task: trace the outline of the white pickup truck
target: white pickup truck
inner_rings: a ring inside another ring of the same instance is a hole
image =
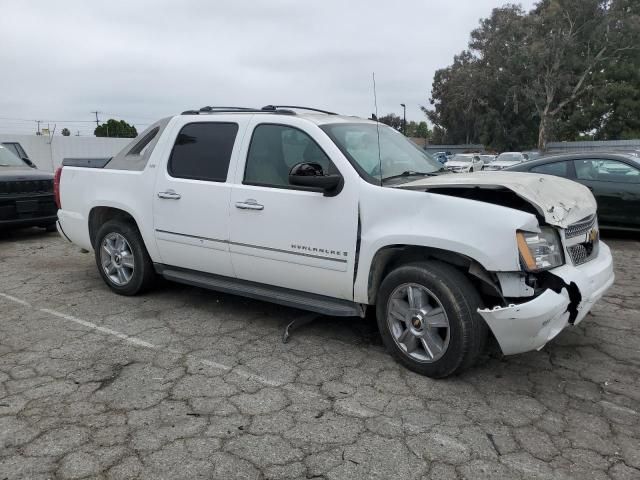
[[[335,316],[364,316],[368,308],[375,312],[381,336],[388,350],[405,366],[426,376],[445,377],[472,366],[491,334],[505,355],[540,349],[566,327],[579,323],[614,281],[610,249],[599,239],[595,200],[588,189],[576,183],[552,176],[504,172],[496,173],[450,174],[396,131],[372,121],[299,107],[270,106],[259,109],[207,107],[157,121],[112,159],[67,159],[54,175],[60,234],[83,249],[93,250],[100,275],[114,292],[129,296],[149,288],[157,275],[179,282],[242,295]]]

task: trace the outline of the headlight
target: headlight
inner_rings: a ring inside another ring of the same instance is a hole
[[[530,271],[538,271],[550,269],[564,264],[563,254],[559,235],[555,229],[548,227],[541,227],[541,232],[537,233],[518,231],[516,237],[521,261],[525,270]]]

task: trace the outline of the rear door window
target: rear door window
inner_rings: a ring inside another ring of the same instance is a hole
[[[175,178],[180,178],[221,182],[226,181],[232,152],[238,129],[238,124],[234,123],[210,122],[188,123],[180,131],[176,139],[168,164],[168,173]]]

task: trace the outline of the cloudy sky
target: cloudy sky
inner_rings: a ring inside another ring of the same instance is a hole
[[[205,105],[262,106],[269,103],[313,106],[367,117],[373,112],[372,71],[376,73],[379,115],[402,111],[399,103],[406,103],[408,120],[424,120],[419,107],[427,103],[435,70],[450,64],[454,55],[466,47],[470,31],[497,6],[503,5],[507,0],[394,0],[258,0],[110,1],[63,0],[58,2],[5,0],[0,17],[0,133],[32,133],[36,118],[91,135],[95,124],[87,123],[96,117],[90,112],[98,109],[100,118],[123,118],[141,128],[158,118]],[[524,8],[531,8],[535,0],[520,0]]]

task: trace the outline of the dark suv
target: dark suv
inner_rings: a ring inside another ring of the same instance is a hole
[[[0,144],[0,229],[39,226],[45,228],[49,231],[55,231],[55,226],[57,209],[54,201],[53,190],[53,174],[39,171],[29,167],[24,162],[8,149]]]

